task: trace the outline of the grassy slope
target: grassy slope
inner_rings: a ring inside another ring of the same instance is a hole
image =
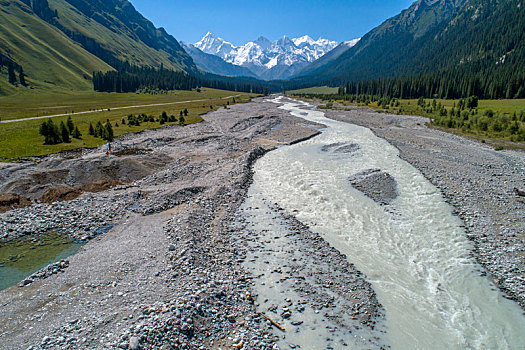
[[[234,100],[221,98],[239,94],[234,92],[208,89],[204,89],[201,93],[193,92],[172,92],[166,95],[109,94],[99,93],[80,94],[77,101],[74,95],[59,98],[59,94],[52,98],[48,96],[47,106],[42,109],[38,106],[39,100],[31,101],[25,108],[39,110],[53,110],[53,104],[59,112],[64,108],[78,107],[78,111],[92,108],[109,107],[157,103],[166,103],[180,101],[209,99],[211,100],[172,105],[145,107],[140,107],[132,109],[107,111],[72,116],[73,121],[83,135],[81,140],[73,139],[73,143],[53,145],[43,145],[43,137],[38,134],[39,127],[43,120],[24,121],[5,124],[0,124],[0,159],[7,160],[13,160],[25,157],[40,156],[83,147],[95,147],[106,143],[102,140],[88,135],[89,122],[95,125],[99,120],[104,124],[108,118],[113,126],[118,121],[119,127],[113,127],[116,136],[131,132],[137,132],[142,130],[163,127],[158,122],[152,123],[144,123],[139,127],[135,126],[121,125],[121,119],[131,113],[136,115],[143,113],[157,117],[164,111],[178,118],[181,110],[188,109],[189,115],[185,118],[187,123],[193,123],[201,121],[200,115],[209,112],[212,105],[214,110],[228,102],[232,104]],[[254,94],[244,94],[236,98],[236,102],[248,100]],[[4,97],[0,101],[11,99],[12,106],[22,101],[15,97]],[[52,120],[57,124],[67,119],[67,117],[56,117]],[[1,102],[2,107],[5,102]]]
[[[27,6],[17,0],[0,0],[0,49],[6,53],[24,68],[27,82],[36,89],[60,91],[75,90],[92,90],[92,84],[89,78],[94,70],[108,71],[111,67],[82,48],[71,40],[60,31],[42,20],[30,12]],[[8,84],[6,72],[0,78],[0,95],[28,89],[21,87],[16,88]]]
[[[300,94],[334,94],[338,93],[338,88],[336,87],[320,86],[316,87],[306,88],[303,89],[287,91],[288,96],[289,95]]]
[[[123,25],[119,26],[113,25],[111,29],[88,17],[73,8],[70,4],[63,0],[55,0],[49,3],[51,8],[58,11],[59,16],[58,20],[62,25],[70,30],[81,33],[86,36],[93,38],[105,48],[115,53],[117,58],[122,61],[128,61],[139,66],[145,65],[157,67],[163,62],[165,68],[176,70],[182,70],[181,66],[171,58],[173,56],[162,50],[156,50],[148,46],[140,40],[135,40],[132,33],[128,32],[129,29]],[[118,19],[112,17],[115,23],[119,23]]]
[[[509,100],[480,100],[479,103],[478,109],[481,115],[485,111],[490,109],[491,110],[498,114],[509,114],[518,113],[525,110],[525,99],[511,99]],[[404,111],[410,111],[416,113],[417,111],[417,99],[404,99],[400,100],[401,106]],[[436,99],[437,104],[439,102],[443,105],[448,109],[452,108],[454,105],[458,105],[459,100],[451,100]],[[432,103],[433,99],[425,99],[425,103]],[[424,115],[429,117],[433,115]],[[417,114],[420,115],[421,111]]]

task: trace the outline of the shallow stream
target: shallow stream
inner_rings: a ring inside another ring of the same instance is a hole
[[[321,135],[296,145],[284,147],[269,153],[256,163],[254,181],[250,193],[278,205],[307,225],[345,255],[361,271],[366,274],[386,311],[387,342],[395,349],[523,349],[525,342],[525,315],[517,304],[503,297],[500,291],[486,278],[481,276],[481,269],[470,255],[472,249],[460,222],[440,193],[418,170],[399,158],[398,150],[366,128],[329,119],[306,103],[276,100],[295,116],[326,125]],[[352,185],[350,179],[373,168],[396,183],[396,195],[381,203],[373,193],[365,194]]]
[[[36,237],[26,237],[5,243],[0,243],[0,291],[16,284],[46,266],[62,259],[64,259],[76,253],[83,244],[71,241],[66,235],[51,232]]]

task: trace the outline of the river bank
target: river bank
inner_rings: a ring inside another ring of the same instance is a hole
[[[76,255],[69,257],[67,269],[42,279],[24,281],[24,287],[15,286],[0,292],[0,344],[6,349],[35,348],[47,349],[70,348],[161,348],[165,349],[228,348],[271,349],[282,335],[266,317],[277,323],[283,323],[282,315],[261,315],[258,306],[260,301],[253,287],[253,273],[241,264],[243,254],[263,252],[261,247],[241,248],[239,239],[247,235],[242,226],[231,227],[239,218],[237,211],[243,202],[251,180],[251,165],[261,156],[276,146],[294,143],[318,135],[320,126],[292,116],[273,103],[258,100],[253,103],[234,106],[207,114],[203,123],[184,127],[173,126],[120,138],[112,147],[116,153],[107,157],[105,147],[79,154],[53,155],[38,163],[3,164],[0,170],[1,187],[25,197],[37,196],[52,187],[78,188],[94,181],[114,181],[122,184],[101,192],[84,192],[71,201],[38,204],[0,214],[0,237],[5,241],[52,230],[68,234],[71,238],[87,242]],[[364,276],[347,262],[340,265],[351,280],[350,287],[365,298],[365,302],[349,299],[353,317],[367,330],[383,317],[382,309]],[[330,294],[315,298],[306,296],[302,301],[306,307],[315,302],[319,310],[331,302]],[[326,260],[319,265],[328,267],[328,257],[338,253],[325,244]],[[304,237],[305,243],[318,238],[311,234]]]
[[[511,299],[516,301],[525,309],[525,218],[525,198],[516,195],[514,188],[525,188],[525,153],[511,150],[497,151],[482,143],[425,126],[427,119],[420,117],[377,113],[367,108],[345,108],[349,110],[326,110],[326,116],[332,119],[363,126],[369,128],[378,136],[386,140],[399,150],[399,156],[414,166],[433,184],[439,189],[465,224],[468,239],[473,243],[473,256],[486,270],[482,274],[488,273],[491,280]]]

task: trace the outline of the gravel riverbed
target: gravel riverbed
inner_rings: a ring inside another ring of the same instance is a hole
[[[253,269],[242,264],[243,256],[264,251],[263,247],[243,243],[248,234],[247,228],[238,224],[242,214],[239,210],[251,182],[251,167],[257,159],[277,146],[295,143],[317,135],[321,127],[290,115],[275,104],[259,99],[252,103],[238,105],[207,114],[203,123],[184,127],[174,126],[122,137],[111,146],[118,153],[107,156],[105,147],[68,154],[49,156],[37,162],[3,164],[0,168],[0,187],[4,193],[14,193],[25,198],[37,199],[46,191],[57,187],[79,189],[97,181],[109,181],[122,184],[98,193],[84,192],[76,199],[48,204],[41,203],[0,214],[0,239],[5,242],[22,237],[56,231],[86,243],[76,255],[70,257],[53,273],[39,273],[17,285],[0,292],[0,347],[7,349],[86,349],[272,349],[286,335],[276,328],[288,315],[262,315]],[[354,328],[363,328],[362,338],[380,347],[374,329],[385,315],[366,278],[325,242],[302,226],[288,213],[286,217],[306,247],[321,246],[325,257],[309,273],[320,282],[325,271],[337,265],[337,274],[343,273],[348,282],[329,286],[345,296],[347,287],[351,292],[337,308],[339,315],[345,315]],[[321,310],[335,303],[327,294],[314,297],[315,288],[304,283],[301,307]],[[282,249],[291,249],[292,241],[284,240]],[[332,255],[338,259],[330,262],[328,258]]]
[[[35,200],[54,187],[87,188],[98,180],[120,185],[98,193],[84,192],[77,198],[66,202],[41,203],[0,213],[0,238],[2,242],[56,230],[86,243],[77,254],[60,263],[56,273],[42,273],[0,293],[0,349],[253,349],[304,348],[291,334],[307,335],[317,321],[333,335],[320,340],[325,348],[345,348],[344,335],[350,333],[366,348],[389,348],[383,337],[385,313],[366,277],[351,264],[352,258],[343,256],[319,236],[275,204],[248,198],[253,164],[260,157],[278,146],[296,143],[317,135],[322,126],[292,116],[273,103],[258,99],[251,103],[237,105],[207,114],[202,123],[184,127],[174,126],[123,136],[112,147],[116,154],[106,156],[106,147],[47,157],[39,161],[0,165],[0,191]],[[328,117],[368,127],[399,149],[401,157],[415,166],[443,192],[465,223],[474,248],[473,254],[507,295],[525,306],[524,201],[513,193],[513,187],[524,188],[524,153],[492,150],[482,144],[425,127],[423,118],[378,114],[364,108],[346,111],[325,110]],[[386,206],[396,195],[395,183],[387,174],[373,170],[348,180],[372,198]],[[356,144],[331,145],[326,151],[355,152]]]

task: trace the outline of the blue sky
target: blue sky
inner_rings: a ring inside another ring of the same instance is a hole
[[[408,8],[414,0],[292,0],[283,1],[271,0],[248,1],[218,0],[184,0],[130,0],[137,10],[159,27],[163,27],[178,40],[193,43],[197,41],[209,31],[237,45],[243,44],[256,39],[262,35],[274,41],[284,35],[295,37],[307,34],[316,39],[320,36],[340,42],[360,37],[387,19]]]

